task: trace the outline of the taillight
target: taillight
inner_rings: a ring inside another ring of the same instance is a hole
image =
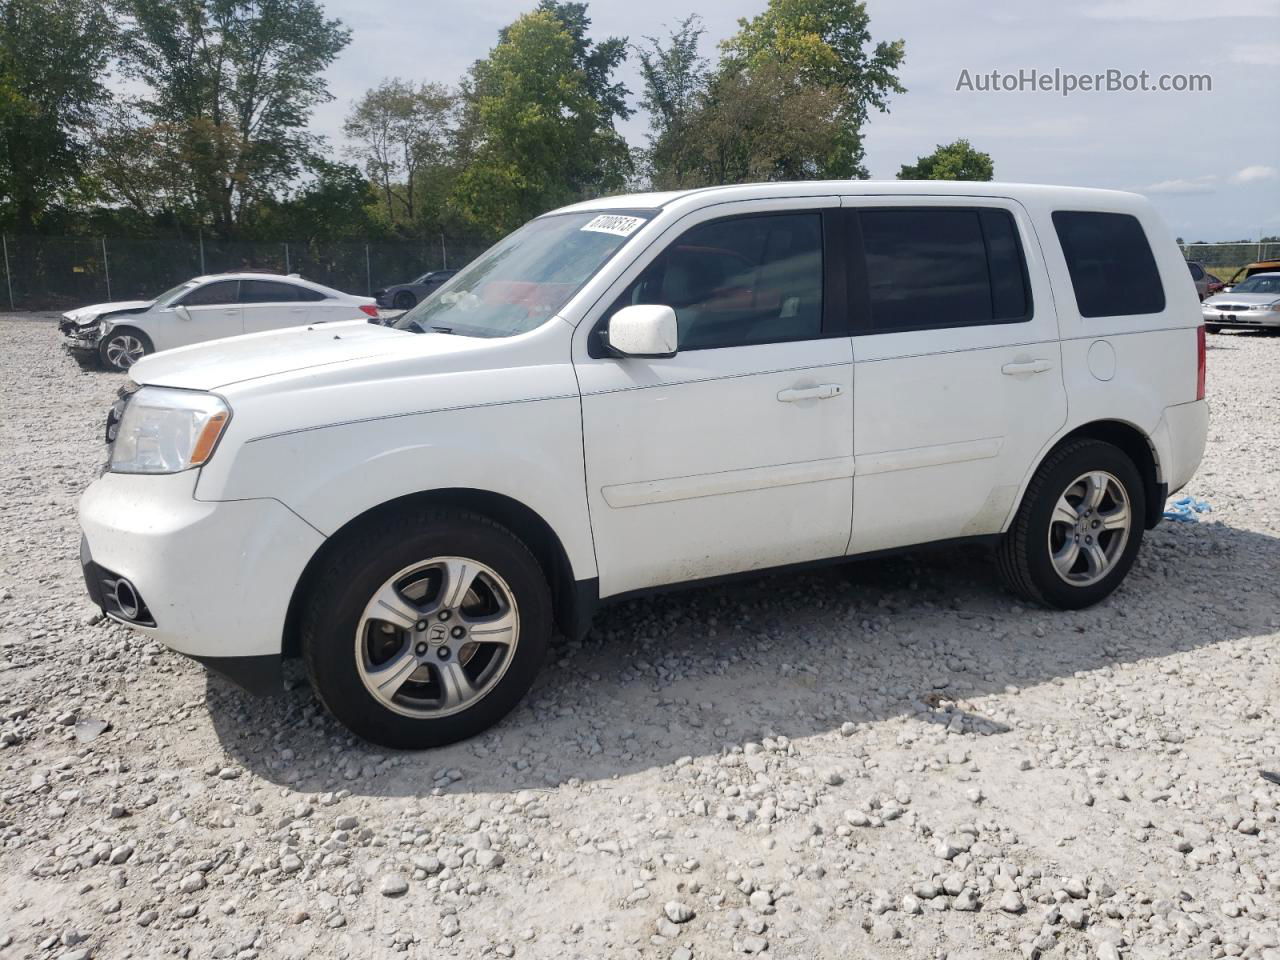
[[[359,307],[360,311],[372,318],[379,319],[379,313],[377,307],[371,304],[361,304]]]
[[[1196,400],[1203,400],[1206,396],[1206,328],[1202,325],[1197,328],[1197,371]]]

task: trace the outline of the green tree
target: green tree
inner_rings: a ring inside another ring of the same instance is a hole
[[[897,175],[898,179],[913,180],[992,181],[994,172],[992,160],[989,154],[975,150],[966,138],[944,145],[939,144],[933,153],[918,158],[915,164],[903,165]]]
[[[706,99],[710,70],[708,60],[699,53],[699,41],[705,30],[698,15],[693,14],[682,20],[671,32],[665,44],[655,37],[646,37],[648,48],[636,48],[644,86],[640,105],[649,115],[648,149],[643,156],[652,185],[660,188],[679,187],[694,179],[700,179],[702,165],[696,153],[690,121],[702,108]]]
[[[115,32],[100,0],[0,0],[0,220],[21,230],[36,230],[43,214],[72,188],[82,171],[89,147],[88,132],[96,110],[109,98],[100,81],[109,60]]]
[[[381,232],[369,213],[375,202],[373,186],[355,165],[322,161],[315,162],[311,179],[282,200],[264,202],[256,215],[255,234],[257,238],[306,243],[318,243],[347,239],[367,239]]]
[[[587,95],[599,105],[599,121],[604,125],[611,125],[617,120],[627,119],[635,112],[627,106],[628,89],[622,82],[614,80],[613,75],[626,59],[628,43],[625,38],[611,37],[599,42],[593,41],[587,36],[591,21],[587,14],[588,4],[584,2],[561,2],[557,0],[540,0],[537,12],[547,13],[556,19],[569,34],[573,43],[573,55],[575,66],[585,75]]]
[[[384,81],[357,101],[344,125],[344,132],[353,142],[353,154],[363,162],[369,177],[379,188],[388,224],[403,221],[413,223],[419,214],[417,188],[420,179],[427,169],[446,163],[450,156],[456,98],[449,89],[438,83],[413,83],[396,78]]]
[[[722,43],[721,73],[758,69],[771,63],[787,66],[796,85],[806,88],[821,87],[840,91],[838,118],[842,134],[818,165],[816,177],[864,177],[862,130],[872,108],[886,113],[890,94],[905,92],[896,75],[905,55],[903,40],[872,42],[864,0],[770,0],[765,12],[751,19],[739,20],[739,32]]]
[[[458,178],[452,199],[468,220],[496,233],[505,232],[549,208],[620,187],[630,163],[626,144],[609,120],[609,108],[593,97],[591,79],[579,62],[580,46],[561,20],[547,9],[524,15],[505,29],[487,58],[476,62],[465,85],[466,117],[459,145],[467,165]]]
[[[775,180],[802,180],[823,177],[829,158],[839,149],[845,131],[840,121],[841,100],[835,88],[798,83],[793,66],[769,62],[746,70],[728,72],[713,80],[704,107],[690,118],[687,138],[698,164],[694,179],[686,178],[685,185],[738,183]]]
[[[277,195],[314,162],[318,139],[306,129],[313,106],[331,99],[322,74],[349,41],[349,31],[337,20],[326,18],[317,0],[117,0],[125,19],[123,70],[150,89],[133,103],[141,122],[134,129],[161,155],[156,164],[185,171],[185,190],[194,214],[221,236],[233,236],[251,218],[258,204]]]

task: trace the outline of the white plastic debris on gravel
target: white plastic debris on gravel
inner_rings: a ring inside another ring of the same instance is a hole
[[[742,954],[795,958],[1280,958],[1280,788],[1259,775],[1280,766],[1280,338],[1234,334],[1210,338],[1211,435],[1205,464],[1187,492],[1213,504],[1198,524],[1164,524],[1149,536],[1127,585],[1100,607],[1072,614],[1024,607],[1002,592],[982,550],[947,551],[683,593],[606,608],[585,643],[560,645],[526,704],[487,736],[443,750],[397,755],[354,741],[318,707],[295,671],[283,698],[256,701],[148,640],[100,619],[85,596],[77,561],[76,498],[101,465],[103,417],[121,378],[81,372],[59,349],[51,317],[0,319],[0,957],[326,957],[719,958]]]

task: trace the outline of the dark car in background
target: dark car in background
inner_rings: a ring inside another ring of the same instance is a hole
[[[1221,291],[1224,283],[1216,276],[1206,270],[1203,264],[1197,261],[1186,261],[1201,301],[1207,297]]]
[[[373,293],[379,306],[385,308],[408,310],[431,294],[457,273],[457,270],[443,269],[428,272],[407,283],[393,285]]]

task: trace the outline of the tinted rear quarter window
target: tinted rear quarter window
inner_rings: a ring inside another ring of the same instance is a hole
[[[872,332],[887,332],[1015,322],[1030,318],[1026,271],[1015,223],[1008,211],[991,208],[919,208],[871,208],[858,211],[865,254]]]
[[[1138,219],[1130,214],[1074,211],[1054,211],[1052,217],[1068,268],[1079,312],[1086,318],[1160,313],[1165,308],[1165,296],[1159,273],[1146,236]]]

